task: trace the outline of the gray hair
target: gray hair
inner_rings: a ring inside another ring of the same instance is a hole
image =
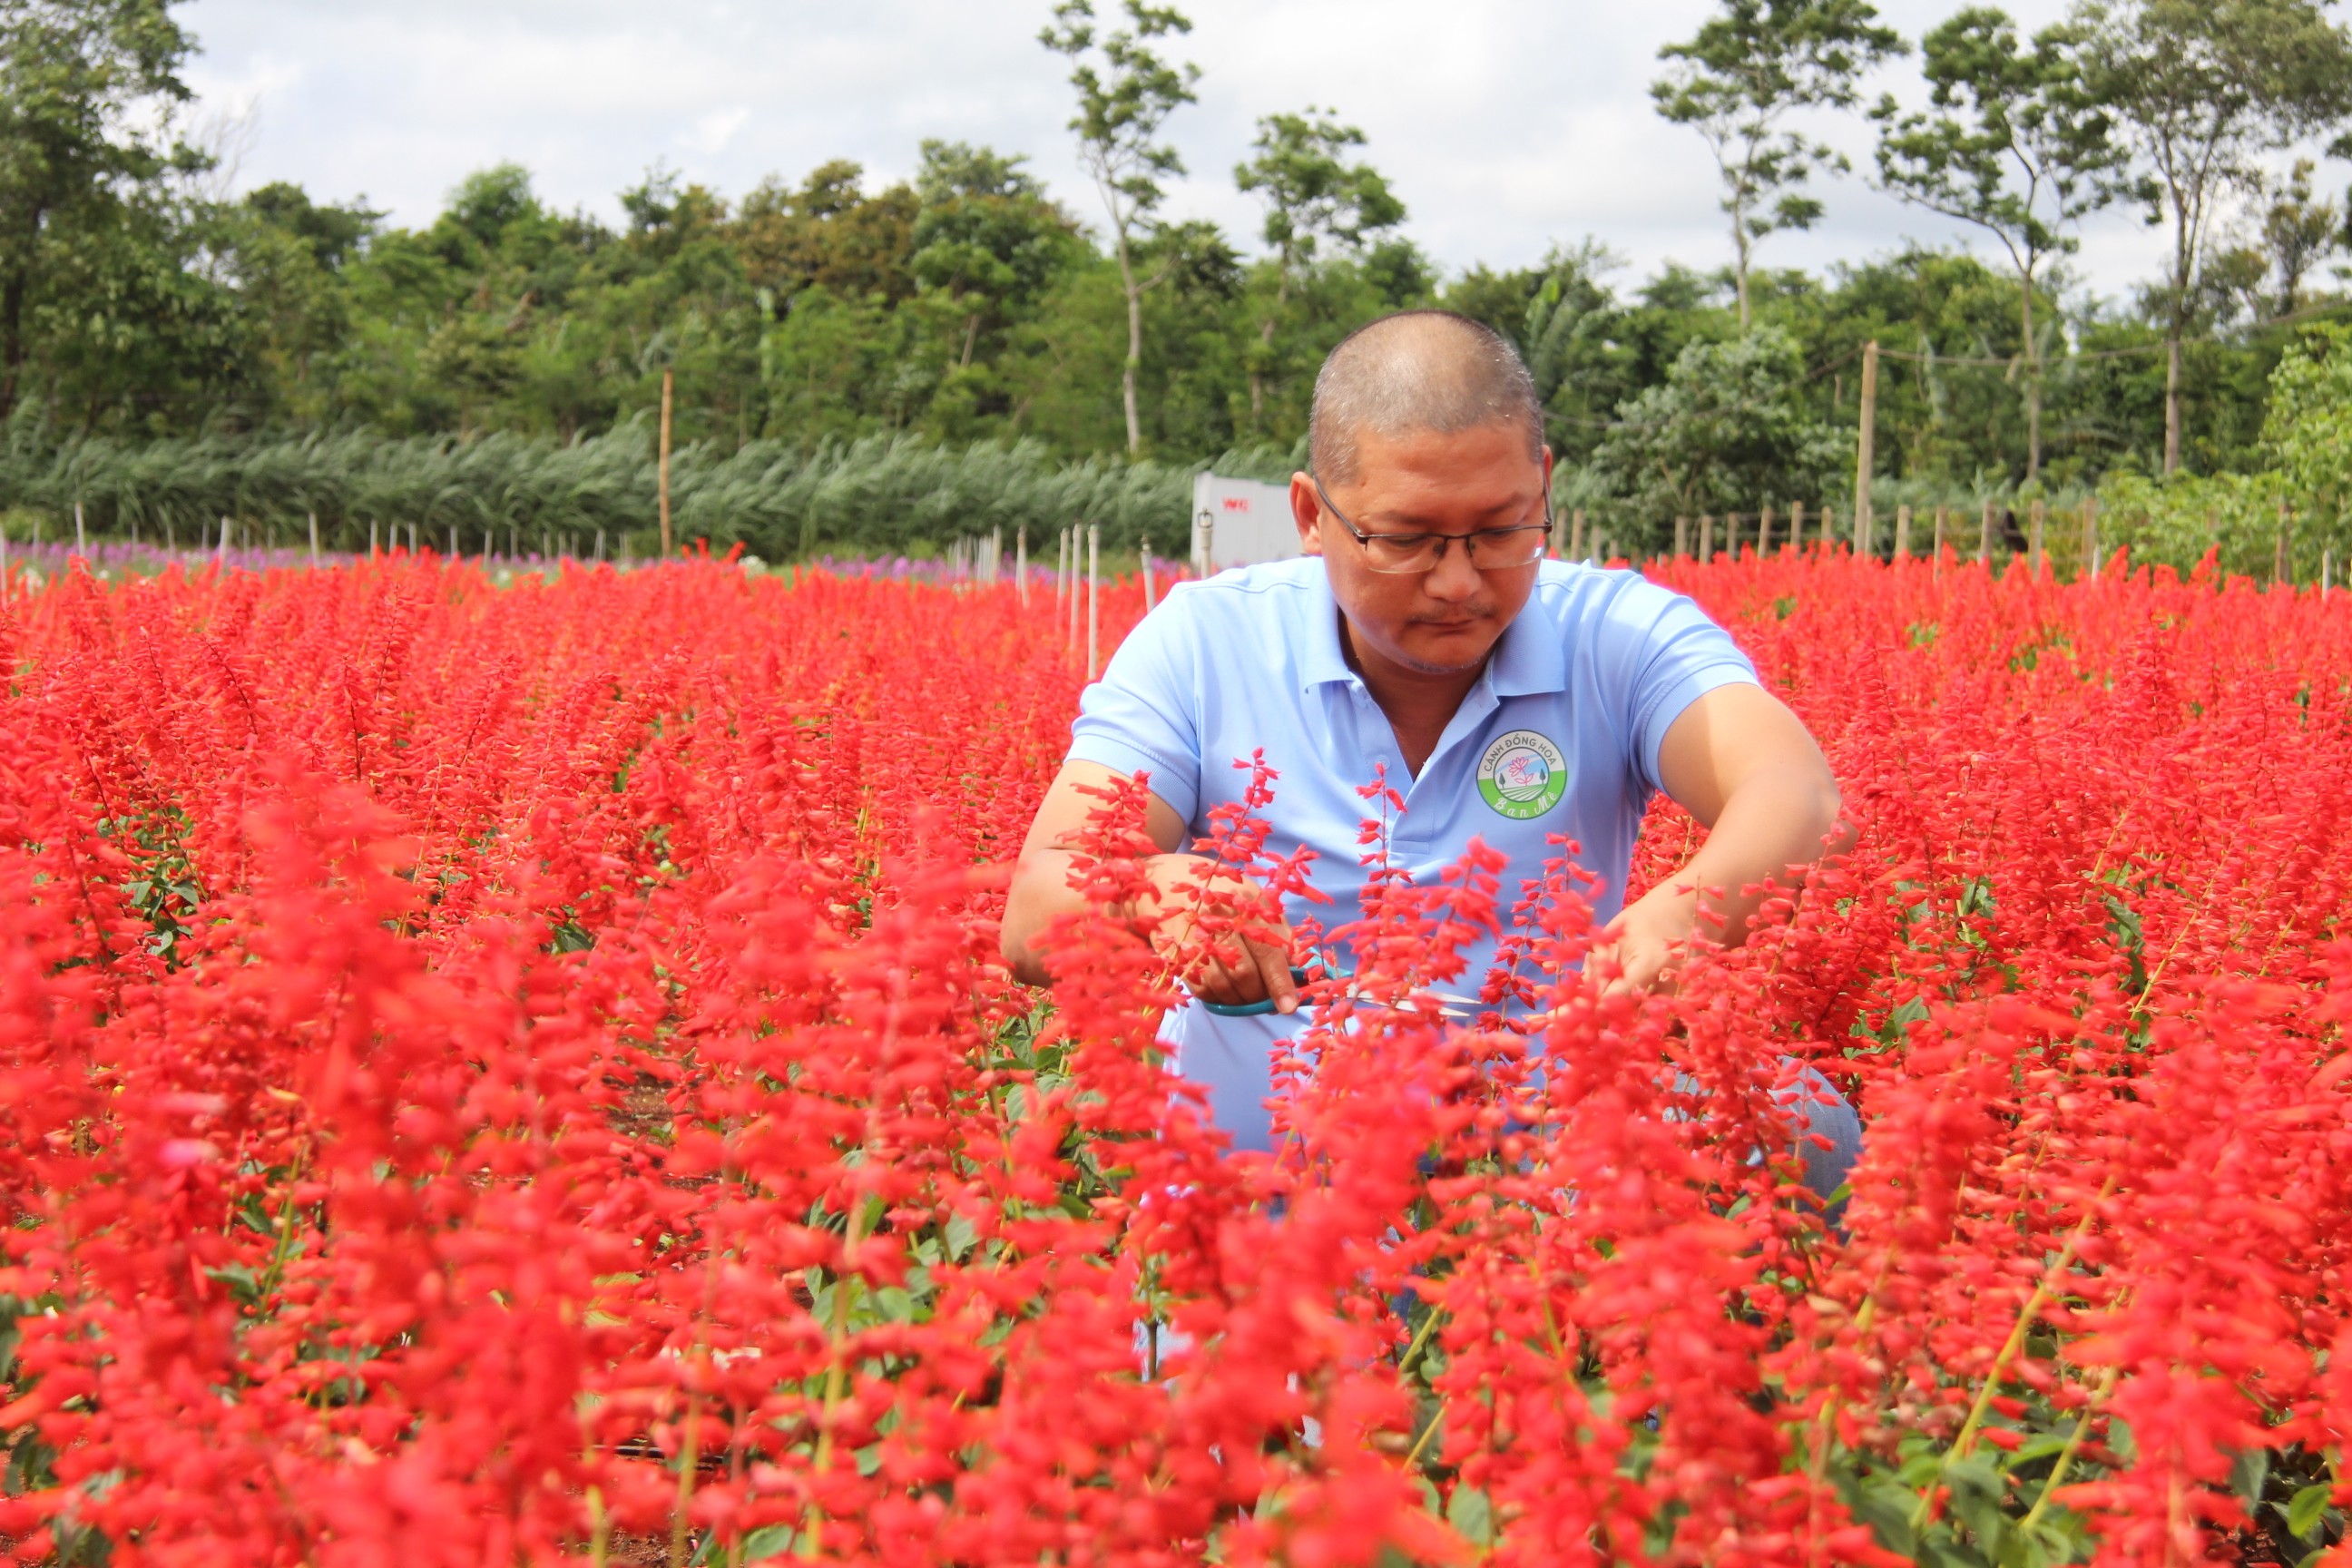
[[[1423,431],[1448,434],[1507,422],[1522,427],[1531,459],[1541,461],[1544,435],[1541,406],[1531,375],[1513,345],[1492,327],[1450,310],[1415,310],[1391,315],[1360,328],[1340,341],[1326,358],[1315,383],[1309,422],[1310,461],[1317,475],[1328,483],[1350,483],[1359,476],[1359,437],[1365,430],[1386,437]]]

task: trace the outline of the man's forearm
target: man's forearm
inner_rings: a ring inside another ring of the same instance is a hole
[[[1045,847],[1028,852],[1020,863],[1008,893],[1001,949],[1014,976],[1026,984],[1044,985],[1051,979],[1034,943],[1060,915],[1087,912],[1090,907],[1082,894],[1069,885],[1075,856],[1069,851]],[[1170,890],[1187,879],[1197,879],[1198,868],[1206,864],[1199,856],[1181,853],[1162,853],[1150,857],[1144,863],[1152,890],[1110,912],[1120,915],[1150,917],[1165,905]]]
[[[1792,767],[1761,772],[1745,780],[1725,804],[1702,850],[1666,884],[1689,903],[1693,934],[1728,946],[1740,945],[1765,895],[1746,889],[1769,880],[1785,891],[1798,879],[1791,872],[1851,846],[1850,830],[1825,847],[1825,840],[1838,826],[1841,797],[1832,780],[1816,770]]]

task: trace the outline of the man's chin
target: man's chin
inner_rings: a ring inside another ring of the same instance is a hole
[[[1485,664],[1493,647],[1494,639],[1476,640],[1475,647],[1470,645],[1474,639],[1454,637],[1447,638],[1417,638],[1399,647],[1394,656],[1397,662],[1417,673],[1433,676],[1450,676],[1475,670]]]

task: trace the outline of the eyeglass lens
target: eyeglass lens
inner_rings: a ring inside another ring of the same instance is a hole
[[[1522,566],[1542,556],[1547,532],[1538,527],[1479,531],[1464,536],[1423,535],[1405,540],[1373,534],[1364,541],[1370,563],[1381,571],[1413,572],[1434,569],[1447,547],[1457,543],[1467,552],[1472,567],[1484,571]]]

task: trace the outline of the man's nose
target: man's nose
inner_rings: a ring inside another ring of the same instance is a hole
[[[1471,563],[1467,541],[1458,538],[1448,540],[1437,563],[1423,578],[1424,592],[1433,598],[1451,602],[1470,598],[1479,592],[1483,584],[1482,575]]]

